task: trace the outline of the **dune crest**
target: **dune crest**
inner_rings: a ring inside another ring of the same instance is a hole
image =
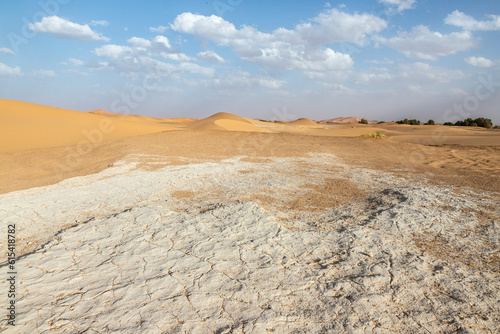
[[[256,121],[251,120],[229,113],[224,112],[220,112],[215,114],[204,119],[198,120],[187,124],[187,127],[192,130],[209,130],[230,131],[253,132],[272,132],[270,129],[264,128],[256,126]]]
[[[93,114],[102,115],[111,116],[115,115],[119,115],[118,113],[110,112],[103,109],[95,109],[97,110],[88,111],[88,113]]]
[[[319,128],[322,127],[321,125],[307,118],[300,118],[294,121],[288,122],[286,124],[293,126],[311,127],[315,127]]]

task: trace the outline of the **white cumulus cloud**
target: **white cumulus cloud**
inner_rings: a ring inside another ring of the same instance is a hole
[[[445,18],[445,23],[451,25],[461,27],[465,30],[469,31],[480,30],[500,30],[500,15],[487,15],[491,19],[487,21],[479,21],[468,15],[462,12],[456,10],[451,13]]]
[[[0,49],[0,53],[9,54],[10,54],[14,55],[15,53],[15,52],[8,48],[3,47],[1,48]]]
[[[168,29],[168,27],[164,26],[159,26],[157,27],[151,27],[149,28],[151,32],[161,33],[165,33]]]
[[[0,63],[0,76],[21,76],[22,74],[21,70],[19,66],[11,67],[8,66],[2,63]]]
[[[177,50],[171,47],[170,43],[167,37],[159,35],[151,39],[147,39],[139,37],[132,37],[127,41],[129,45],[121,45],[107,44],[95,49],[93,53],[97,56],[105,59],[107,61],[99,62],[89,62],[85,64],[93,70],[102,70],[119,72],[124,75],[131,75],[149,73],[153,73],[160,76],[169,76],[175,79],[179,79],[182,73],[200,74],[206,76],[213,76],[214,70],[210,68],[191,63],[191,58]],[[157,59],[159,57],[168,60],[172,60],[177,62],[175,64],[161,61]]]
[[[119,45],[109,44],[95,49],[94,52],[97,56],[102,57],[108,58],[115,59],[122,57],[130,56],[132,55],[133,49],[129,46],[123,46]]]
[[[362,45],[367,34],[381,31],[387,27],[387,22],[380,18],[371,14],[350,14],[334,9],[330,9],[321,13],[315,18],[311,19],[312,23],[303,23],[296,26],[294,30],[288,31],[284,29],[278,29],[275,36],[279,38],[282,32],[288,33],[291,38],[290,43],[294,43],[300,37],[299,43],[316,45],[328,43],[343,42],[350,42]]]
[[[203,52],[199,52],[197,55],[198,58],[209,62],[218,63],[224,63],[225,61],[221,56],[216,53],[212,51],[205,51]]]
[[[283,81],[268,77],[254,75],[244,71],[234,71],[221,76],[219,76],[205,82],[205,85],[210,88],[214,89],[231,90],[245,88],[253,88],[260,87],[274,90],[279,89],[285,84]]]
[[[292,30],[281,28],[277,29],[271,33],[264,33],[245,25],[239,30],[231,23],[217,16],[205,16],[187,12],[178,15],[171,26],[176,31],[192,34],[203,39],[211,40],[222,45],[241,45],[249,41],[252,45],[261,44],[267,45],[281,43],[318,45],[327,43],[346,42],[362,43],[367,34],[380,31],[386,28],[388,22],[370,14],[348,14],[335,9],[328,9],[307,23],[301,23]]]
[[[38,32],[50,33],[59,38],[65,39],[85,41],[109,41],[109,39],[101,34],[93,31],[87,24],[78,24],[57,16],[51,16],[47,17],[43,17],[40,22],[31,23],[27,26],[32,30]]]
[[[302,46],[290,46],[286,48],[263,48],[260,55],[254,55],[250,57],[242,57],[243,59],[266,66],[271,66],[279,69],[294,70],[315,71],[319,72],[349,69],[353,66],[354,62],[350,55],[337,52],[329,48],[323,48],[314,50],[310,50]]]
[[[150,40],[139,37],[133,37],[128,40],[129,45],[120,45],[108,44],[95,49],[94,52],[97,56],[114,59],[121,58],[146,56],[150,57],[157,56],[167,59],[180,59],[186,61],[190,58],[180,53],[179,51],[172,48],[167,37],[159,35]]]
[[[421,25],[415,27],[409,32],[399,32],[397,36],[388,39],[380,37],[375,38],[375,40],[406,55],[411,58],[418,58],[428,60],[437,60],[439,57],[454,54],[461,51],[465,51],[470,49],[476,47],[478,43],[470,32],[466,31],[460,32],[455,32],[448,34],[443,34],[431,31],[428,27]]]
[[[207,16],[190,13],[182,13],[176,17],[171,27],[175,31],[191,34],[201,39],[215,42],[219,45],[231,47],[243,60],[280,69],[314,71],[324,71],[349,69],[354,63],[349,55],[336,51],[324,45],[340,42],[352,42],[362,45],[367,35],[385,29],[387,25],[386,21],[370,14],[350,14],[334,9],[328,9],[312,19],[308,22],[299,24],[293,29],[278,28],[270,33],[261,32],[252,27],[244,26],[239,29],[229,22],[215,15]]]
[[[486,68],[493,67],[495,64],[496,63],[491,60],[483,57],[469,57],[464,59],[466,63],[476,67],[481,67]]]

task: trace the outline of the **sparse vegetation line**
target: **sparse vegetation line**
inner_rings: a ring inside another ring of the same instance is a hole
[[[360,137],[367,138],[371,138],[382,139],[386,138],[386,136],[384,132],[382,132],[376,131],[378,132],[374,132],[367,134],[360,135],[362,136]]]

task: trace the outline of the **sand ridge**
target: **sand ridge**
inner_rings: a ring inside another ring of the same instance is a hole
[[[107,111],[103,109],[95,109],[97,110],[88,111],[88,113],[100,115],[111,116],[119,116],[120,114]]]

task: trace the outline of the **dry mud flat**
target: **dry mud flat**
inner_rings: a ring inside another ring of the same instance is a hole
[[[18,259],[18,325],[14,328],[1,325],[5,333],[143,332],[148,333],[385,333],[390,332],[423,333],[452,332],[475,333],[494,333],[500,331],[499,228],[499,193],[481,192],[427,184],[425,179],[411,180],[396,177],[392,174],[349,166],[334,156],[325,154],[301,158],[273,158],[254,160],[243,157],[148,170],[135,168],[144,159],[154,165],[155,157],[132,156],[97,174],[69,179],[57,184],[0,195],[2,225],[16,222],[19,250],[26,255]],[[7,290],[7,282],[2,280],[2,292]]]

